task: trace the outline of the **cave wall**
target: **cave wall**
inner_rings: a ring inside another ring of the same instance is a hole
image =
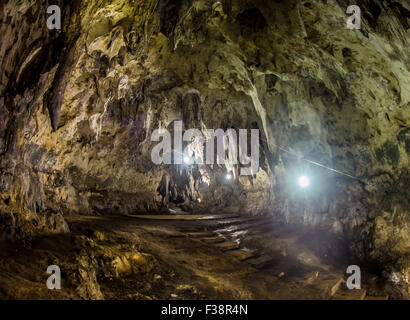
[[[46,25],[48,1],[8,1],[0,4],[0,189],[1,226],[5,237],[27,239],[33,232],[68,231],[63,216],[72,213],[83,214],[157,212],[167,207],[196,212],[236,212],[255,215],[269,214],[279,221],[321,227],[349,240],[352,252],[364,259],[378,262],[408,286],[410,233],[409,216],[410,88],[409,65],[409,1],[359,1],[363,17],[361,30],[346,29],[346,7],[356,1],[260,1],[139,0],[53,1],[63,8],[63,30],[48,30]],[[171,129],[174,120],[183,120],[185,128],[260,129],[260,171],[254,176],[236,176],[233,182],[223,180],[230,166],[157,166],[151,162],[151,133],[159,127]],[[312,176],[312,188],[302,193],[293,181],[303,172]]]

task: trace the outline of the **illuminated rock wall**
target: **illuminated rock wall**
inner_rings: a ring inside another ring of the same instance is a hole
[[[321,227],[349,240],[352,252],[371,262],[375,261],[399,272],[404,282],[409,281],[409,153],[410,147],[409,6],[407,1],[359,1],[363,17],[361,30],[346,29],[346,8],[355,1],[153,1],[55,1],[62,9],[62,30],[48,30],[46,25],[48,1],[10,1],[0,4],[0,188],[2,228],[6,237],[27,239],[33,231],[68,231],[63,216],[69,214],[156,212],[167,208],[199,212],[234,212],[257,215],[268,214],[281,221]],[[172,131],[174,120],[183,120],[185,128],[260,129],[260,170],[256,176],[237,176],[238,166],[234,166],[235,179],[226,182],[227,166],[198,166],[154,165],[151,159],[152,131],[161,127]],[[299,175],[309,175],[311,187],[302,191],[296,183]]]

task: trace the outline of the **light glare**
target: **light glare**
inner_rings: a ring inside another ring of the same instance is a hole
[[[185,155],[184,158],[184,163],[187,164],[191,164],[191,158],[189,156]]]
[[[310,185],[310,181],[308,177],[306,176],[301,176],[300,178],[299,176],[298,182],[299,186],[304,189],[305,188],[306,188]]]

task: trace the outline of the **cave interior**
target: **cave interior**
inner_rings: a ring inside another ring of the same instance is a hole
[[[123,300],[190,299],[293,299],[410,300],[410,168],[410,2],[406,0],[95,0],[3,0],[0,7],[0,299],[119,299]],[[347,28],[348,6],[360,7],[360,28]],[[49,288],[49,266],[57,266],[61,276],[58,291]],[[361,272],[360,283],[352,291],[350,274]]]

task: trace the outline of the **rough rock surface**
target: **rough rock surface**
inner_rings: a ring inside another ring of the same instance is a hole
[[[225,211],[256,215],[271,215],[286,223],[310,225],[328,229],[349,243],[352,254],[383,271],[408,293],[410,278],[409,162],[410,144],[409,1],[359,0],[363,18],[361,31],[346,29],[346,7],[358,1],[178,0],[143,0],[53,1],[64,9],[62,30],[49,31],[46,26],[48,1],[8,1],[0,3],[0,225],[3,237],[29,242],[34,233],[69,232],[63,216],[73,213],[90,215],[108,212],[122,214],[159,211],[167,207],[179,207],[186,211]],[[253,177],[237,177],[229,183],[223,179],[228,169],[237,172],[237,166],[156,166],[151,162],[152,130],[162,127],[172,130],[173,120],[183,120],[185,128],[261,129],[260,171]],[[312,188],[302,194],[294,184],[295,177],[306,172],[312,177]]]

